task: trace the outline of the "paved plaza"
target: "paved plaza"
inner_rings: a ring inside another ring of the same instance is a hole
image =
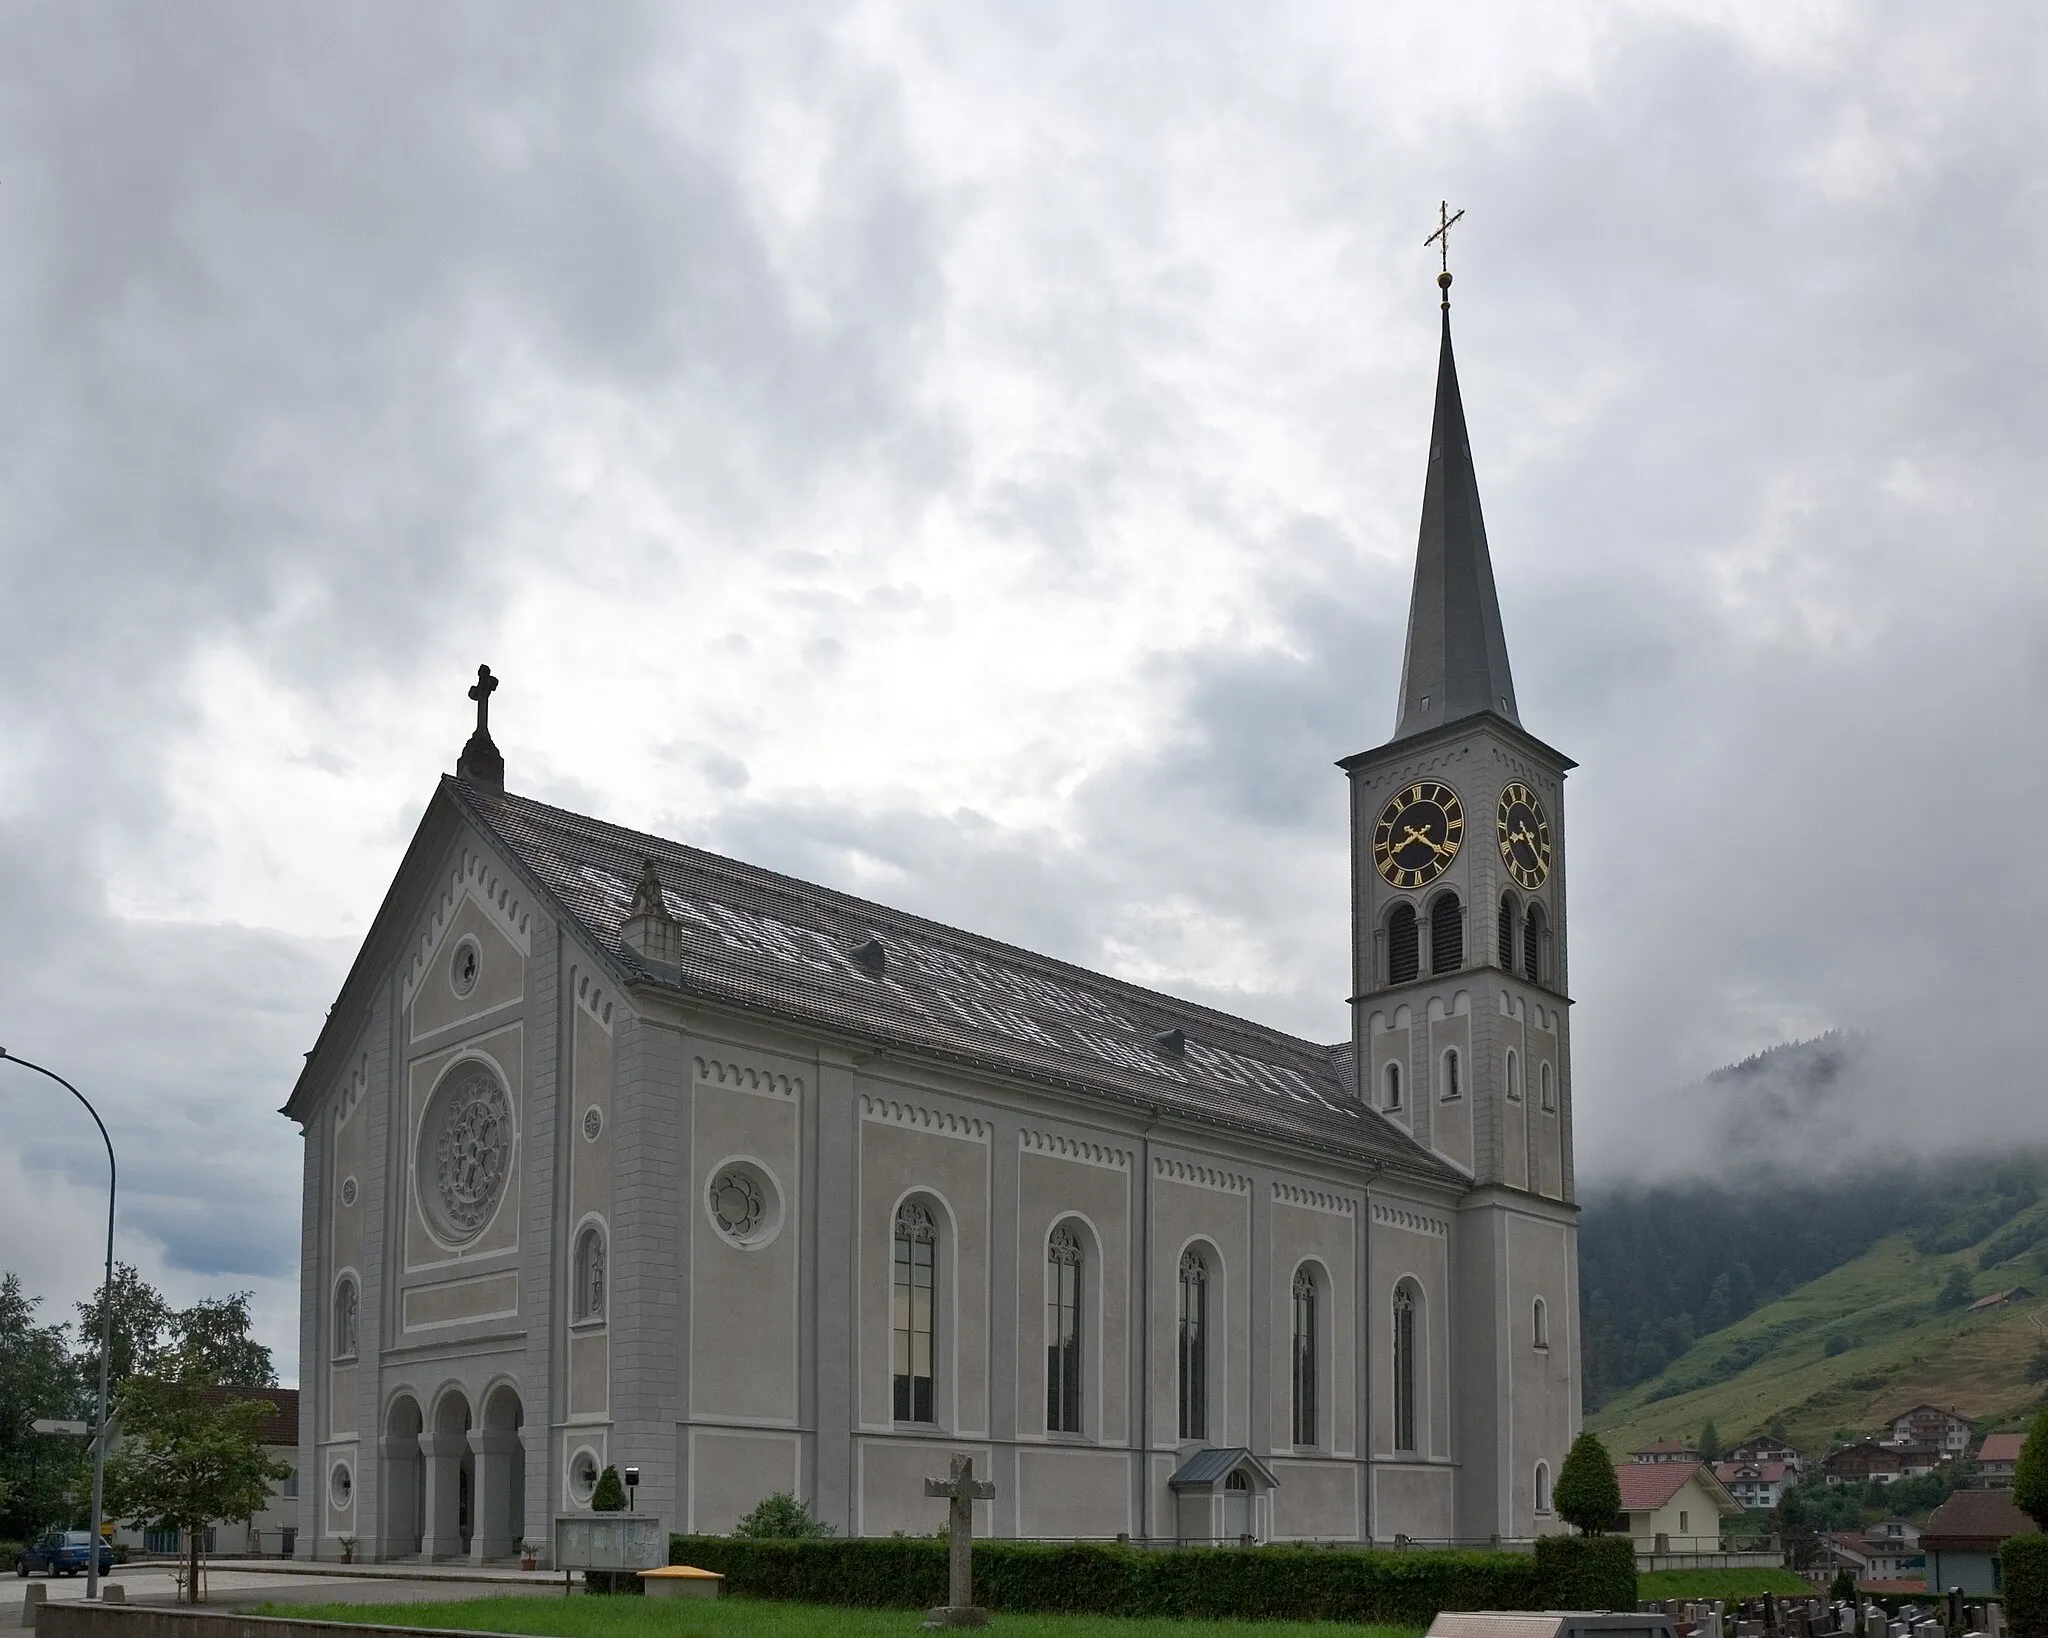
[[[268,1603],[416,1603],[523,1594],[562,1596],[561,1573],[435,1566],[298,1566],[285,1561],[217,1561],[207,1566],[205,1607],[226,1611]],[[84,1599],[86,1578],[0,1577],[0,1630],[18,1626],[25,1592],[30,1586],[47,1587],[51,1604]],[[119,1565],[109,1580],[123,1587],[128,1603],[168,1605],[178,1601],[170,1564]]]

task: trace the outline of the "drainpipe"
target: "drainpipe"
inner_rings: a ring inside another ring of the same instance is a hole
[[[1139,1417],[1140,1479],[1139,1541],[1151,1541],[1150,1436],[1150,1276],[1151,1270],[1149,1189],[1152,1172],[1150,1142],[1160,1114],[1156,1105],[1148,1110],[1150,1119],[1140,1139],[1139,1246],[1139,1278],[1138,1282],[1140,1346]]]

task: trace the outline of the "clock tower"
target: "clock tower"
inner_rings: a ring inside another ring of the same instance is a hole
[[[1341,763],[1350,780],[1353,846],[1353,1025],[1359,1099],[1472,1179],[1451,1234],[1454,1306],[1445,1335],[1452,1352],[1451,1460],[1461,1468],[1457,1527],[1463,1538],[1558,1528],[1547,1513],[1550,1463],[1578,1431],[1576,1243],[1571,1128],[1564,779],[1574,763],[1523,727],[1513,684],[1453,352],[1445,271],[1439,371],[1399,698],[1392,738]],[[1475,1472],[1460,1453],[1488,1453],[1487,1472]]]

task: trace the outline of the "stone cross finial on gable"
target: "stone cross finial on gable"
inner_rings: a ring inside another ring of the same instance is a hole
[[[500,790],[504,788],[504,759],[491,738],[488,723],[488,699],[500,684],[487,665],[479,665],[476,684],[468,690],[468,696],[477,706],[476,727],[459,756],[456,773],[459,778]]]
[[[987,1625],[987,1611],[973,1605],[971,1579],[972,1504],[977,1500],[993,1500],[996,1488],[992,1482],[974,1479],[972,1455],[956,1454],[952,1457],[950,1480],[926,1478],[924,1487],[927,1497],[948,1499],[949,1575],[949,1604],[929,1611],[925,1628],[976,1627]]]

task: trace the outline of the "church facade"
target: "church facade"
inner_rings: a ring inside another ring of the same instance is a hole
[[[1518,1541],[1556,1529],[1549,1486],[1580,1423],[1562,792],[1570,762],[1520,727],[1459,395],[1447,309],[1396,734],[1348,760],[1354,852],[1352,1038],[1323,1045],[823,888],[512,795],[488,727],[489,673],[479,672],[477,730],[428,809],[284,1112],[304,1127],[299,1538],[319,1557],[503,1559],[584,1508],[605,1465],[638,1469],[635,1505],[680,1531],[724,1532],[764,1496],[792,1490],[843,1533],[930,1532],[944,1515],[922,1490],[961,1451],[996,1482],[976,1531],[1041,1539]]]

